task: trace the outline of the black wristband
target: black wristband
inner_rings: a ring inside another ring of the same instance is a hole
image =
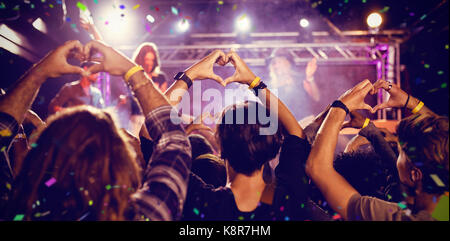
[[[259,89],[263,89],[267,87],[262,81],[260,83],[252,89],[253,90],[255,95],[258,96],[258,91]]]
[[[332,104],[331,107],[337,107],[342,109],[345,110],[346,114],[349,114],[349,110],[345,104],[339,100],[335,100]]]
[[[182,80],[187,84],[188,88],[189,89],[192,85],[192,80],[184,73],[186,72],[180,72],[173,78],[176,80]]]
[[[407,100],[403,108],[406,109],[407,107],[408,101],[409,103],[410,95],[408,94]]]

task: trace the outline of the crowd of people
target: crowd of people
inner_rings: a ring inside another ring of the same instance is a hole
[[[432,215],[442,196],[449,193],[448,118],[434,113],[418,99],[408,94],[396,85],[384,80],[360,82],[331,103],[303,129],[291,111],[248,66],[235,51],[225,52],[216,50],[177,75],[172,85],[161,88],[160,73],[150,66],[158,66],[159,60],[156,54],[142,45],[133,60],[103,42],[94,40],[84,45],[74,39],[55,49],[30,69],[0,97],[0,220],[7,220],[226,220],[264,220],[273,221],[305,220],[322,221],[345,220],[375,221],[436,220]],[[98,71],[121,77],[132,93],[145,120],[138,135],[122,129],[110,113],[93,104],[61,108],[62,101],[54,101],[49,108],[52,113],[44,122],[30,109],[41,85],[48,79],[68,74],[80,74],[80,82],[63,88],[74,88],[81,94],[96,91],[88,85]],[[233,104],[224,108],[214,130],[196,122],[183,124],[176,107],[192,82],[213,79],[225,86],[231,83],[246,85],[259,100]],[[379,128],[371,120],[362,116],[357,110],[366,110],[372,113],[384,108],[404,108],[410,115],[399,122],[395,134]],[[335,150],[340,130],[347,127],[360,129],[358,135],[349,142],[344,152],[335,157]],[[381,89],[390,93],[389,100],[373,107],[364,102],[365,96],[376,94]],[[213,66],[232,64],[236,70],[232,76],[224,79],[214,73]],[[77,58],[84,65],[76,66],[68,63],[68,58]],[[268,122],[277,123],[275,132],[267,132]],[[315,93],[310,81],[305,83],[311,93]],[[33,128],[23,129],[26,123],[33,123]],[[261,118],[260,112],[270,115]]]

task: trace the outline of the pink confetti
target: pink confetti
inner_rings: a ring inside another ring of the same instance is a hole
[[[49,187],[53,185],[55,182],[56,184],[56,179],[52,177],[53,178],[51,178],[47,181],[45,183],[47,187]]]

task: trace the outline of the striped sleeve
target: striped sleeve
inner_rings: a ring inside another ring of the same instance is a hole
[[[191,146],[183,128],[177,123],[181,122],[175,110],[170,106],[163,106],[154,110],[147,115],[145,123],[149,133],[155,144],[152,155],[144,174],[143,185],[133,197],[138,214],[142,215],[151,220],[160,220],[165,221],[178,220],[181,216],[183,207],[185,202],[191,164]]]

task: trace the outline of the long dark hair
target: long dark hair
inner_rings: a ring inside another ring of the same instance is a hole
[[[129,206],[129,197],[140,187],[140,169],[134,158],[135,154],[127,142],[127,138],[117,127],[109,114],[101,110],[87,106],[81,106],[66,109],[48,118],[48,127],[42,130],[37,141],[26,157],[17,178],[9,210],[13,213],[9,215],[23,214],[26,220],[78,220],[88,216],[87,220],[124,220]]]
[[[147,73],[151,73],[156,72],[154,73],[159,74],[161,70],[160,65],[161,62],[160,59],[156,44],[155,44],[151,42],[144,42],[136,49],[133,55],[133,60],[136,64],[140,65],[144,68]],[[155,61],[153,66],[152,69],[148,69],[145,65],[145,56],[148,52],[152,52],[153,53],[155,57]]]

